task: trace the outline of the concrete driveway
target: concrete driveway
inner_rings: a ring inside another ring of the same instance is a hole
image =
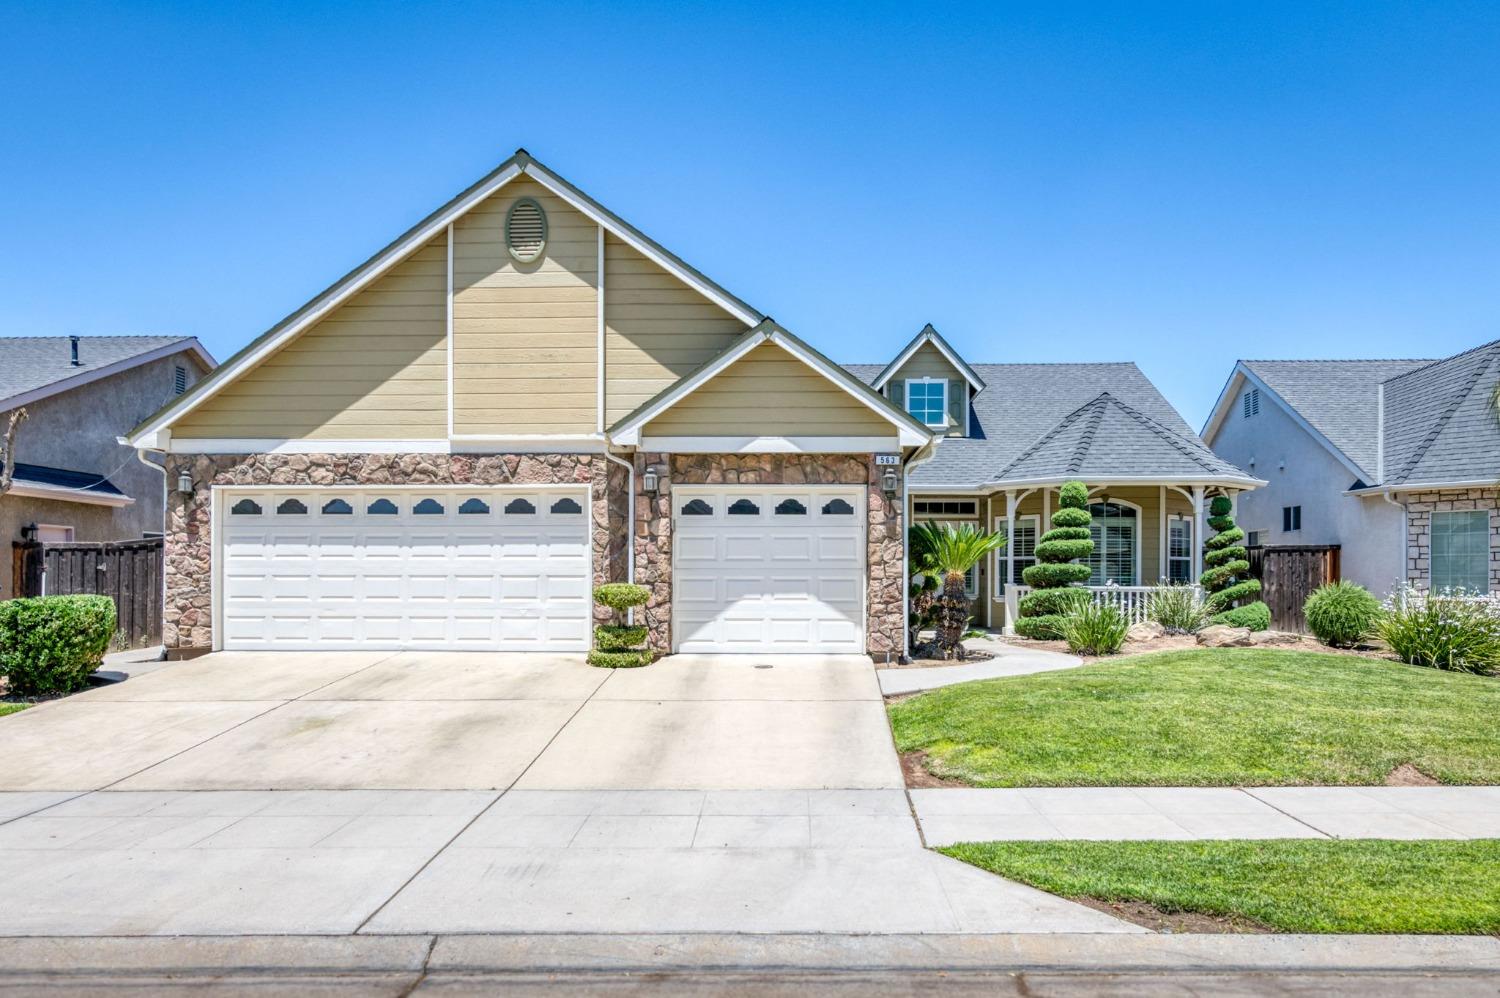
[[[671,657],[642,670],[596,671],[574,656],[437,653],[225,653],[176,665],[0,720],[0,935],[565,931],[874,932],[1139,931],[1104,915],[986,874],[924,849],[905,793],[872,663],[860,657]]]

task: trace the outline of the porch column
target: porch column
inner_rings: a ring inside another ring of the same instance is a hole
[[[1204,497],[1205,489],[1202,485],[1192,486],[1193,530],[1194,551],[1192,561],[1192,581],[1195,585],[1199,583],[1204,565],[1204,544],[1206,529],[1204,518]]]
[[[1017,603],[1012,587],[1012,581],[1014,577],[1016,521],[1018,503],[1016,490],[1010,488],[1006,493],[1007,538],[1004,578],[1006,615],[1005,633],[1009,634],[1014,633],[1014,616],[1013,609]]]
[[[1169,579],[1170,573],[1168,528],[1169,524],[1167,509],[1167,489],[1166,485],[1160,485],[1158,501],[1159,505],[1158,515],[1159,523],[1159,543],[1157,573],[1157,581],[1164,581]]]

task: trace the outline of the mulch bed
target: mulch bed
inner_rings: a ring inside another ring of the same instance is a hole
[[[1168,912],[1144,901],[1107,901],[1091,897],[1072,897],[1067,899],[1120,919],[1163,933],[1232,934],[1267,934],[1276,932],[1272,928],[1251,918],[1238,915],[1224,916],[1193,912]]]

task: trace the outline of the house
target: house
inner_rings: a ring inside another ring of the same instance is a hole
[[[33,539],[48,542],[129,540],[162,533],[164,520],[162,476],[137,462],[134,448],[120,444],[118,437],[167,400],[184,394],[214,366],[214,360],[195,338],[175,336],[0,337],[0,416],[24,407],[28,417],[18,424],[15,437],[15,469],[12,487],[0,497],[0,536],[9,542]],[[11,571],[0,572],[0,599],[15,595]]]
[[[1343,576],[1381,594],[1408,582],[1420,588],[1500,591],[1500,518],[1494,512],[1500,499],[1500,425],[1495,421],[1495,390],[1500,381],[1500,340],[1442,360],[1239,361],[1229,378],[1201,434],[1218,455],[1269,481],[1267,486],[1241,501],[1239,519],[1255,544],[1340,544]]]
[[[887,365],[851,365],[850,371],[941,434],[942,445],[914,465],[909,476],[913,519],[967,523],[1008,534],[1009,543],[969,575],[969,593],[976,601],[976,619],[987,626],[1010,628],[1018,600],[1027,590],[1021,573],[1035,562],[1035,544],[1048,528],[1058,486],[1075,479],[1090,486],[1094,551],[1089,561],[1094,576],[1087,583],[1138,619],[1150,589],[1163,581],[1194,585],[1200,574],[1206,498],[1217,493],[1236,496],[1262,483],[1212,453],[1134,363],[970,364],[929,324]]]
[[[168,469],[165,643],[174,657],[224,649],[385,647],[581,651],[590,645],[591,585],[630,579],[651,588],[642,616],[652,647],[664,652],[852,652],[893,659],[905,651],[905,524],[915,515],[1042,516],[1054,484],[1080,475],[1099,485],[1109,560],[1100,577],[1132,583],[1167,572],[1169,511],[1189,516],[1208,487],[1247,488],[1255,482],[1213,457],[1132,365],[970,368],[931,332],[884,370],[844,369],[521,150],[135,428],[129,441]],[[1122,466],[1104,451],[1104,440],[1138,449]],[[1018,572],[1026,556],[1011,549],[1005,570]]]

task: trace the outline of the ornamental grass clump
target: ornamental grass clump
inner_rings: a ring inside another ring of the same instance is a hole
[[[99,595],[63,595],[0,601],[0,673],[7,675],[10,694],[21,696],[43,696],[73,692],[87,685],[89,675],[100,667],[116,628],[116,607],[111,597]]]
[[[1061,626],[1063,637],[1071,651],[1078,654],[1099,656],[1117,653],[1123,645],[1129,629],[1129,621],[1119,609],[1112,605],[1088,601],[1065,616]]]
[[[587,660],[591,665],[606,668],[629,668],[647,665],[653,660],[653,652],[648,648],[640,647],[648,640],[647,626],[626,624],[621,619],[632,608],[645,605],[650,599],[650,590],[643,586],[625,583],[608,583],[595,587],[594,602],[614,611],[615,623],[596,626],[594,630],[594,648],[588,653]]]
[[[1246,628],[1256,631],[1269,629],[1271,618],[1269,607],[1264,602],[1254,599],[1261,591],[1261,582],[1249,575],[1250,567],[1243,541],[1245,534],[1236,524],[1231,514],[1233,507],[1229,497],[1217,496],[1211,502],[1208,523],[1217,533],[1205,541],[1204,563],[1208,566],[1200,576],[1200,583],[1208,594],[1205,599],[1213,623]]]
[[[1209,613],[1196,587],[1185,585],[1164,584],[1154,588],[1148,598],[1147,607],[1147,618],[1160,625],[1167,634],[1182,635],[1195,634],[1208,622]]]
[[[1393,595],[1376,626],[1376,633],[1402,661],[1415,665],[1459,672],[1490,675],[1500,672],[1500,607],[1493,598],[1446,594],[1434,594],[1408,589]]]
[[[1380,602],[1363,587],[1344,579],[1318,587],[1306,600],[1303,609],[1304,618],[1315,636],[1323,643],[1333,647],[1349,648],[1353,647],[1372,634],[1381,614]]]
[[[1065,483],[1059,490],[1059,509],[1052,514],[1050,530],[1042,536],[1035,548],[1037,563],[1023,570],[1023,580],[1034,590],[1020,599],[1015,631],[1022,636],[1035,639],[1055,639],[1063,637],[1063,623],[1067,616],[1090,601],[1090,592],[1076,585],[1091,577],[1089,565],[1078,562],[1091,554],[1094,547],[1089,528],[1092,521],[1088,508],[1088,490],[1082,482]]]

